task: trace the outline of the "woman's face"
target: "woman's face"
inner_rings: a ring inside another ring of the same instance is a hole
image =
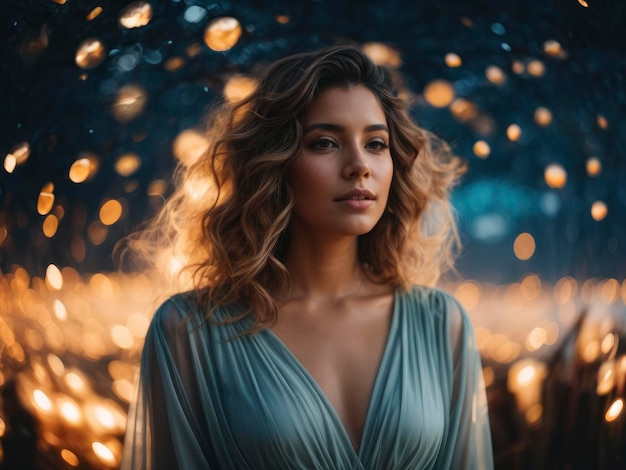
[[[357,236],[369,232],[381,218],[387,203],[393,172],[393,165],[389,147],[390,137],[385,114],[375,95],[365,87],[360,85],[347,88],[331,88],[322,92],[314,101],[303,117],[303,149],[290,168],[290,181],[295,202],[292,225],[305,230],[308,234]]]

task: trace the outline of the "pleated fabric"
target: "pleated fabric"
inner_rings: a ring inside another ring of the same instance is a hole
[[[209,322],[188,293],[169,298],[156,312],[146,337],[135,396],[129,411],[121,470],[152,469],[218,470],[304,469],[371,470],[394,469],[493,469],[489,423],[481,366],[471,325],[464,311],[452,296],[435,289],[416,286],[407,292],[396,292],[390,331],[375,381],[359,449],[355,450],[337,413],[314,379],[278,337],[269,329],[250,335],[241,336],[252,323],[250,317],[229,325]],[[238,305],[220,307],[213,316],[216,321],[226,320],[243,311]]]

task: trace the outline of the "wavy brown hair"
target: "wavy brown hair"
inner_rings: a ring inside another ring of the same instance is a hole
[[[376,96],[385,114],[390,132],[390,149],[393,162],[393,177],[386,211],[375,227],[358,239],[358,257],[380,281],[404,289],[414,283],[434,284],[444,270],[452,266],[454,247],[459,241],[449,202],[449,191],[466,168],[464,163],[452,155],[447,145],[412,122],[407,111],[407,104],[399,95],[391,75],[385,68],[375,65],[359,48],[336,46],[313,52],[294,55],[280,60],[267,67],[258,79],[256,87],[247,97],[235,102],[224,101],[216,107],[209,122],[207,134],[209,145],[207,151],[193,163],[179,165],[175,173],[176,190],[147,229],[130,238],[132,248],[153,257],[166,250],[178,257],[195,290],[199,304],[211,315],[217,306],[235,303],[243,305],[256,321],[252,332],[273,325],[281,301],[290,291],[290,275],[283,262],[289,243],[289,226],[294,203],[287,179],[289,166],[301,152],[303,134],[302,119],[305,112],[320,93],[332,87],[365,86]]]

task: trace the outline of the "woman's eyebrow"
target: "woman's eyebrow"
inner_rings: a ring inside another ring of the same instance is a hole
[[[314,130],[319,129],[340,132],[346,131],[344,127],[340,125],[328,123],[315,123],[308,127],[304,131],[304,135]],[[387,126],[383,124],[372,124],[374,125],[369,125],[364,128],[364,132],[383,131],[389,133],[389,130]]]

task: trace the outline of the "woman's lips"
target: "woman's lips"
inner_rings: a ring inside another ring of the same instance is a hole
[[[375,196],[367,189],[355,188],[334,199],[336,201],[353,200],[374,200]]]
[[[335,202],[346,208],[356,210],[363,210],[372,206],[375,201],[375,196],[368,189],[362,189],[356,188],[349,191],[334,199]]]

